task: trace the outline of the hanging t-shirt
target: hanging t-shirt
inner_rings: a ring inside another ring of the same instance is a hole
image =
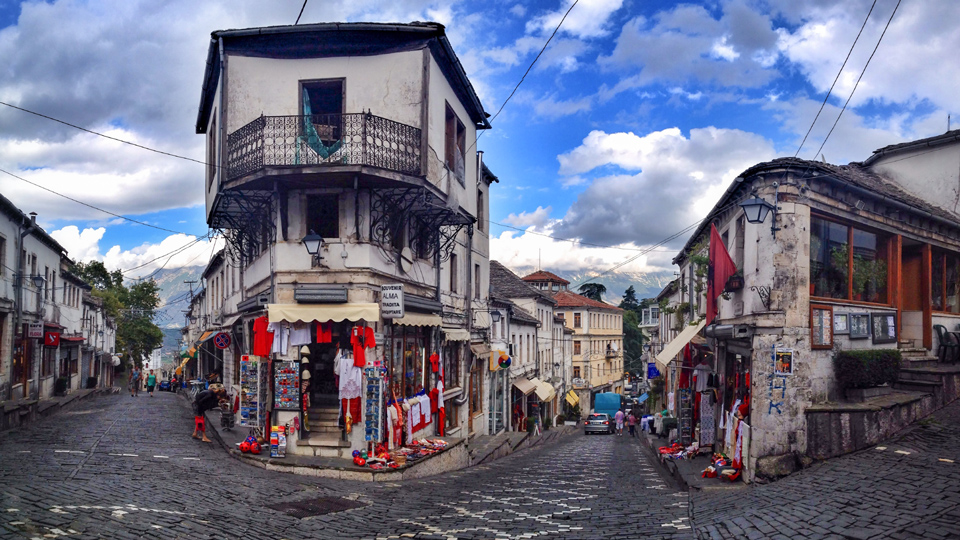
[[[333,323],[330,321],[326,322],[317,324],[317,343],[332,343],[332,331]]]
[[[424,427],[430,423],[432,419],[431,412],[433,409],[433,402],[428,394],[423,394],[425,395],[420,396],[421,403],[421,407],[422,425]]]
[[[371,327],[355,326],[351,331],[351,345],[353,346],[354,362],[357,367],[365,367],[366,363],[365,354],[365,349],[375,347],[376,345],[373,329]]]
[[[289,326],[285,323],[278,322],[276,323],[269,323],[268,330],[273,333],[274,337],[271,350],[271,353],[286,355],[289,345]]]
[[[299,347],[305,345],[309,345],[311,342],[310,324],[302,322],[295,322],[290,330],[289,345]]]
[[[435,388],[431,390],[429,395],[430,397],[430,409],[431,413],[437,413],[439,400],[440,389],[435,387]],[[441,382],[437,384],[442,384]]]
[[[431,364],[431,369],[433,373],[437,373],[439,370],[439,357],[437,353],[432,353],[429,358],[430,366]]]
[[[267,357],[270,353],[274,338],[274,334],[269,329],[269,323],[266,315],[255,319],[253,326],[253,355]]]

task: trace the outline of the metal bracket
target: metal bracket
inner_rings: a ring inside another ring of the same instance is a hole
[[[770,309],[770,300],[771,287],[767,286],[751,286],[749,289],[756,292],[760,298],[762,303],[767,311],[771,310]]]

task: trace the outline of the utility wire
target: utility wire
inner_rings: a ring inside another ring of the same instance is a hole
[[[814,157],[816,160],[816,155],[820,155],[822,149],[837,125],[842,115],[853,96],[865,72],[876,52],[897,11],[902,0],[898,1],[879,39],[870,56],[865,64],[855,85],[831,128]]]
[[[819,110],[809,128],[795,154],[794,157],[798,155],[805,143],[824,108],[827,101],[831,94],[859,39],[871,15],[877,0],[874,1],[854,41],[849,50],[847,55],[836,76],[821,105]]]
[[[121,215],[87,203],[60,193],[54,190],[21,177],[3,169],[0,169],[1,172],[29,184],[71,201],[112,216],[138,224],[170,233],[187,235],[188,233],[169,229]]]
[[[126,269],[121,271],[121,274],[125,274],[148,265],[162,258],[176,254],[185,250],[201,241],[209,238],[213,233],[211,232],[197,238],[191,242],[170,252],[163,254],[137,266]]]
[[[304,2],[302,6],[299,14],[294,25],[295,26],[298,24],[301,17],[307,4],[308,0],[304,0]]]
[[[159,154],[200,164],[219,168],[219,165],[207,163],[204,161],[160,150],[149,147],[94,131],[47,115],[0,101],[0,105],[2,105],[65,125],[94,135]]]

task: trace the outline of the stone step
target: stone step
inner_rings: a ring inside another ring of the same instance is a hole
[[[925,381],[942,385],[943,377],[941,373],[934,371],[926,370],[922,368],[914,368],[901,369],[900,372],[899,379],[901,382],[908,381]]]
[[[943,389],[941,383],[917,380],[901,380],[894,384],[895,389],[935,394],[939,389]]]
[[[326,420],[332,419],[336,421],[339,417],[339,410],[335,408],[334,409],[324,408],[312,408],[308,408],[308,414],[311,419]]]
[[[930,353],[927,349],[920,347],[906,347],[900,346],[899,349],[902,355],[905,356],[913,354],[919,354],[926,355]]]
[[[303,446],[337,448],[349,447],[350,442],[341,440],[340,433],[325,433],[319,434],[311,432],[308,438],[298,441],[297,444]]]
[[[925,357],[915,357],[903,358],[901,364],[901,368],[924,368],[936,366],[940,361],[934,356],[927,356]]]

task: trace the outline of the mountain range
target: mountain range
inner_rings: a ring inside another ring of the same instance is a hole
[[[554,271],[548,268],[542,269],[550,271],[558,276],[570,281],[569,290],[573,292],[578,292],[577,288],[585,282],[598,283],[605,286],[606,292],[603,296],[604,301],[613,305],[619,305],[627,288],[634,286],[638,300],[646,298],[654,298],[668,283],[677,278],[672,271],[646,272],[623,272],[613,271],[603,272],[591,270],[569,271]],[[533,267],[510,267],[511,270],[521,277],[538,270]]]

